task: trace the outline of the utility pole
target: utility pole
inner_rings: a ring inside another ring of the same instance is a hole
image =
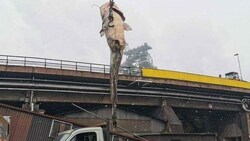
[[[236,54],[233,55],[236,56],[237,56],[238,63],[240,74],[241,80],[243,80],[243,78],[241,68],[240,62],[239,55],[237,52]]]

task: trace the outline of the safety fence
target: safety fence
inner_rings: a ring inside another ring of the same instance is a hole
[[[38,67],[49,68],[67,70],[86,71],[90,72],[109,73],[110,73],[110,65],[101,64],[82,62],[74,61],[62,60],[56,59],[52,59],[36,57],[15,56],[12,55],[0,55],[0,65],[13,66],[33,67]],[[119,74],[135,76],[140,76],[141,74],[141,69],[136,67],[122,67],[121,65],[119,72]]]

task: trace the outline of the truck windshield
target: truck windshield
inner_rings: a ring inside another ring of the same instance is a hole
[[[67,134],[61,134],[56,137],[53,141],[64,141],[71,135],[69,134],[65,133]]]

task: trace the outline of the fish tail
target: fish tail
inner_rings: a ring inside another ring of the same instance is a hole
[[[110,97],[112,104],[112,118],[113,124],[116,128],[116,117],[117,119],[116,112],[118,100],[117,97],[117,86],[119,74],[119,68],[121,63],[122,57],[122,52],[119,50],[114,50],[116,51],[111,51],[111,56],[110,73],[110,92],[111,96]]]

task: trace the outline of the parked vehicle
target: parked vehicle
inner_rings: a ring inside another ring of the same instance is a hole
[[[89,127],[87,128],[83,128],[68,130],[61,133],[53,140],[56,141],[141,141],[143,140],[139,139],[127,136],[114,133],[110,132],[109,131],[107,128],[97,127]]]

